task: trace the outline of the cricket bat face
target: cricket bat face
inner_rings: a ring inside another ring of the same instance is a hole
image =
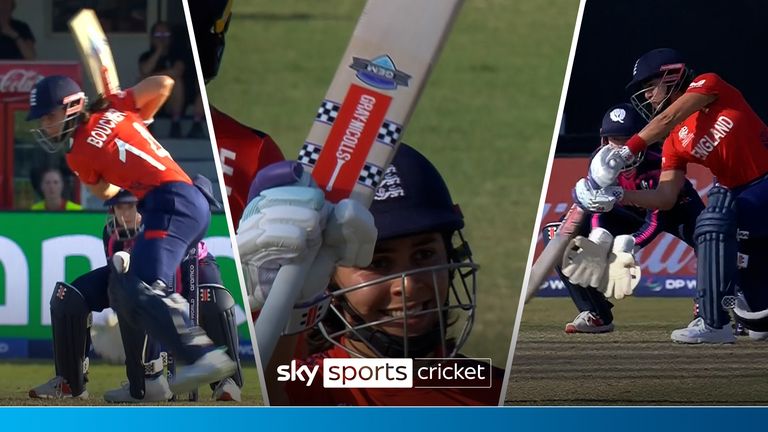
[[[68,22],[87,74],[97,93],[101,95],[109,95],[120,91],[119,82],[112,54],[106,37],[94,11],[90,9],[83,9]]]
[[[308,137],[301,150],[299,158],[325,192],[328,199],[334,202],[349,197],[369,205],[383,174],[393,157],[404,131],[452,24],[463,0],[368,0],[327,93],[319,108]]]

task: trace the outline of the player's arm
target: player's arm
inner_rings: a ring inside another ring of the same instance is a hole
[[[156,113],[163,105],[170,95],[175,82],[170,76],[164,75],[157,75],[145,78],[132,88],[138,114],[145,120],[153,119]]]
[[[624,205],[632,205],[643,208],[652,209],[669,210],[673,208],[684,185],[685,181],[685,173],[681,170],[666,170],[661,172],[658,187],[652,190],[625,190],[621,203]]]
[[[88,188],[93,195],[102,200],[106,200],[111,198],[115,196],[121,190],[121,188],[103,180],[99,180],[96,184],[87,184]]]
[[[704,108],[717,99],[717,94],[707,94],[686,92],[661,113],[655,117],[637,134],[628,140],[627,145],[634,155],[646,149],[648,144],[661,141],[667,137],[673,128],[694,113]]]

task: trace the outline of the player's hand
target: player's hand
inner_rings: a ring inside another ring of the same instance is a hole
[[[562,273],[572,283],[581,286],[599,288],[606,272],[608,255],[614,237],[606,230],[602,228],[595,228],[590,233],[589,237],[578,236],[571,240],[563,256],[562,265]]]
[[[259,310],[264,304],[280,267],[287,264],[297,263],[310,251],[316,249],[322,244],[333,251],[333,258],[335,262],[351,266],[367,266],[371,261],[377,233],[370,212],[359,204],[350,200],[343,200],[335,205],[325,200],[322,192],[296,162],[283,162],[267,167],[260,172],[251,188],[250,199],[241,219],[237,235],[237,241],[244,272],[251,310]],[[326,297],[324,292],[302,292],[297,304],[309,305]]]
[[[622,299],[623,297],[631,295],[638,284],[641,276],[641,270],[634,257],[634,250],[635,242],[633,237],[629,235],[619,235],[614,241],[612,251],[609,256],[608,273],[606,280],[606,285],[600,289],[608,298],[613,297],[618,300]]]
[[[634,161],[635,157],[627,146],[618,147],[610,145],[605,145],[596,153],[590,162],[588,177],[598,187],[603,188],[615,184],[618,177],[622,170]]]
[[[577,183],[573,190],[572,195],[575,203],[585,210],[596,213],[607,212],[611,211],[615,204],[621,200],[623,196],[623,189],[618,186],[610,186],[599,188],[590,182],[588,178],[582,178]]]

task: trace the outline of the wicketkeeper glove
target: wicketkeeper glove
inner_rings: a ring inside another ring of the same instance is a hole
[[[585,287],[589,286],[598,288],[603,280],[607,264],[607,260],[613,237],[608,231],[602,228],[595,228],[590,233],[588,238],[578,236],[571,240],[564,254],[562,262],[562,273],[571,283]]]
[[[631,295],[638,284],[641,276],[641,270],[634,257],[634,251],[635,241],[633,236],[629,235],[620,235],[615,238],[611,254],[609,255],[608,274],[606,280],[606,284],[599,290],[604,293],[606,297],[613,297],[618,300]]]

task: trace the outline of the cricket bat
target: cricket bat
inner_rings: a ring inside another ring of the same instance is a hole
[[[324,191],[328,200],[334,203],[349,197],[369,207],[384,172],[391,162],[439,53],[464,0],[368,0],[329,88],[316,114],[313,125],[299,154],[299,160]],[[319,293],[327,283],[334,269],[333,256],[321,249],[307,254],[307,258],[300,263],[282,267],[255,325],[256,343],[262,367],[267,366],[280,336],[287,325],[288,315],[305,283],[316,285]],[[312,275],[307,277],[311,267]]]
[[[525,294],[525,303],[527,304],[537,293],[545,279],[562,259],[563,255],[571,240],[576,234],[586,214],[586,212],[574,203],[569,210],[554,237],[547,245],[531,268],[530,275]]]
[[[88,77],[93,84],[98,95],[109,95],[120,91],[119,81],[112,53],[107,39],[100,24],[97,16],[92,9],[81,9],[68,23],[73,36]]]

